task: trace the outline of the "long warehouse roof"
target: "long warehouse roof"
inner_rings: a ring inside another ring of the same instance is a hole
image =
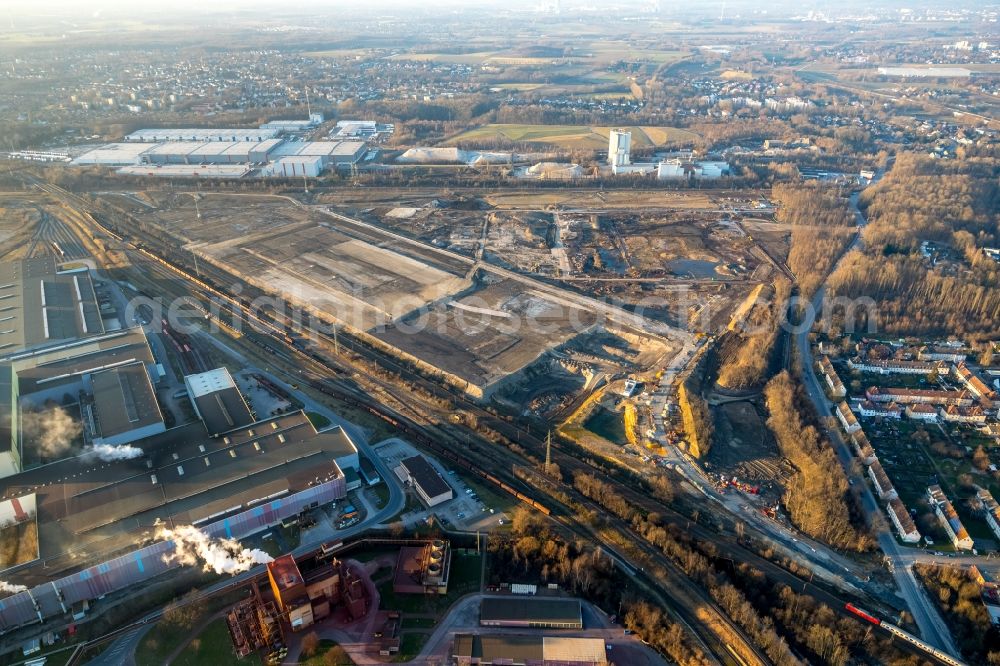
[[[178,129],[156,128],[140,129],[126,136],[125,141],[133,142],[138,141],[234,141],[271,139],[279,135],[279,130],[275,129],[245,128],[188,128]]]
[[[56,344],[62,341],[104,334],[104,329],[89,271],[59,272],[55,259],[48,257],[0,263],[0,353],[7,355],[21,350]]]
[[[94,600],[108,594],[141,584],[177,567],[177,561],[169,558],[174,550],[173,541],[159,541],[150,545],[54,581],[43,584],[0,600],[0,634],[22,625],[36,623],[41,619],[65,615],[64,605],[72,605],[84,600]],[[344,494],[343,476],[339,476],[312,486],[296,494],[259,504],[229,518],[222,519],[200,528],[205,533],[213,537],[242,538],[286,518],[296,515],[313,503],[322,504],[342,498]]]

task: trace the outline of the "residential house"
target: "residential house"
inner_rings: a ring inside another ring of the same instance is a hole
[[[958,423],[986,424],[987,412],[979,405],[974,405],[970,407],[962,407],[952,405],[940,408],[939,413],[941,419],[947,422]]]
[[[947,364],[942,361],[913,361],[892,359],[878,360],[863,360],[858,356],[848,360],[848,366],[853,370],[874,373],[883,375],[894,374],[919,375],[928,375],[935,371],[942,372],[947,370]]]
[[[921,536],[909,512],[901,500],[897,497],[890,500],[887,504],[887,510],[890,518],[901,540],[906,543],[916,543],[920,541]]]
[[[868,468],[868,474],[880,499],[891,499],[897,497],[897,493],[894,487],[880,462],[876,459]]]
[[[836,408],[836,414],[843,426],[846,432],[850,434],[861,430],[861,426],[853,412],[845,401],[841,401]]]
[[[999,541],[1000,541],[1000,506],[994,498],[988,489],[976,486],[976,497],[982,505],[983,517]]]
[[[919,360],[947,361],[953,363],[959,363],[965,361],[967,357],[967,353],[960,348],[945,346],[925,346],[920,348],[918,355]]]
[[[971,393],[966,390],[959,391],[906,388],[885,388],[873,386],[866,390],[866,397],[869,401],[879,403],[894,402],[908,404],[920,403],[931,404],[967,406],[972,405],[974,400]]]
[[[973,541],[958,516],[952,504],[945,495],[939,485],[928,486],[927,492],[929,501],[934,510],[939,522],[956,549],[961,550],[971,550],[974,545]]]
[[[846,396],[846,389],[829,359],[828,355],[822,355],[819,362],[820,368],[832,396],[842,398]]]
[[[918,420],[926,422],[936,422],[938,417],[938,412],[935,406],[927,404],[917,403],[919,404],[910,404],[905,407],[904,413],[909,419]]]
[[[878,417],[883,418],[900,419],[902,415],[902,410],[895,402],[885,403],[878,403],[866,400],[859,403],[859,412],[863,417],[870,418]]]
[[[975,374],[963,363],[952,367],[952,374],[965,385],[967,389],[986,404],[992,406],[993,402],[997,399],[997,393],[992,389],[980,378]]]
[[[874,449],[863,430],[860,429],[850,435],[851,440],[854,446],[854,449],[857,455],[865,465],[871,465],[877,458]]]

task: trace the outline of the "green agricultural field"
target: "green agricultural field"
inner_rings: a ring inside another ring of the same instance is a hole
[[[504,138],[509,141],[545,144],[567,149],[581,148],[598,149],[606,148],[611,127],[572,125],[490,124],[461,133],[447,141],[445,145],[453,145],[462,142],[466,143],[479,141],[486,142]],[[662,146],[669,142],[695,141],[699,135],[687,130],[669,127],[625,127],[632,132],[632,144],[634,148]]]
[[[423,52],[399,53],[387,57],[391,60],[464,64],[473,65],[486,64],[498,67],[530,67],[545,66],[555,62],[563,65],[577,63],[603,66],[620,60],[646,62],[658,66],[671,64],[691,55],[686,51],[635,48],[626,41],[612,42],[598,42],[566,54],[542,55],[506,50],[480,50],[463,53]],[[350,57],[361,52],[344,49],[335,49],[310,52],[311,57]],[[481,44],[481,48],[494,45]]]
[[[623,99],[634,100],[635,96],[631,92],[625,91],[619,92],[586,93],[580,96],[587,99],[602,100],[616,100]]]
[[[596,61],[603,63],[621,61],[629,61],[648,62],[661,65],[674,63],[690,55],[689,51],[649,49],[636,48],[627,41],[600,41],[594,43],[588,51]]]

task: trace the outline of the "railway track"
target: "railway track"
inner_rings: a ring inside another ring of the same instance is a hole
[[[411,418],[374,401],[362,391],[348,390],[336,380],[329,378],[331,368],[307,354],[299,353],[294,358],[286,356],[287,361],[293,361],[310,387],[341,402],[364,409],[388,422],[420,447],[431,452],[437,457],[490,483],[546,515],[552,515],[551,507],[532,496],[532,492],[513,472],[512,461],[497,448],[481,447],[453,435],[435,424],[422,424]],[[647,557],[658,559],[671,575],[670,581],[656,581],[650,576],[632,567],[633,573],[643,580],[643,586],[656,597],[658,602],[695,636],[707,653],[715,654],[727,666],[746,663],[734,660],[730,649],[712,633],[701,628],[703,621],[689,605],[662,594],[662,585],[687,585],[687,595],[698,598],[700,593],[692,589],[682,573],[660,553],[647,545],[644,550]],[[570,507],[560,507],[563,513],[552,517],[574,538],[584,534],[600,541],[600,535],[575,521]],[[742,636],[742,632],[719,611],[718,620],[727,626],[734,635]],[[592,511],[602,511],[595,503],[584,500]],[[757,663],[766,664],[771,663],[761,653]],[[617,529],[625,529],[629,526],[618,520]],[[751,650],[758,650],[751,642],[746,644]]]
[[[284,342],[286,355],[290,353],[299,369],[308,377],[312,387],[350,404],[364,407],[374,414],[387,420],[422,445],[454,464],[459,465],[546,514],[551,514],[550,508],[543,502],[513,474],[513,464],[522,462],[499,447],[471,447],[470,442],[457,439],[433,424],[419,424],[412,419],[373,401],[362,391],[344,389],[338,380],[330,380],[329,374],[342,375],[346,368],[319,359],[289,343],[288,328],[253,315],[242,304],[180,268],[162,260],[145,248],[136,248],[143,256],[196,287],[195,291],[203,296],[217,296],[229,301],[231,314],[242,311],[248,323],[254,323],[271,335],[276,346]],[[714,633],[705,629],[702,621],[691,612],[687,601],[668,599],[671,585],[688,586],[687,592],[715,611],[715,617],[745,646],[747,653],[758,655],[757,664],[771,663],[702,591],[696,590],[665,556],[651,548],[646,548],[646,556],[655,560],[670,574],[671,580],[666,582],[648,578],[646,585],[656,591],[661,601],[683,624],[689,628],[709,653],[714,655],[727,666],[740,664]],[[575,527],[574,534],[585,533],[601,542],[600,536],[571,519],[572,511],[567,508],[562,520]],[[466,404],[494,425],[509,431],[509,424],[471,403]],[[413,395],[399,396],[396,387],[380,381],[381,387],[403,404]],[[626,536],[630,527],[614,518],[610,523]],[[421,384],[436,395],[438,386],[421,377]],[[584,498],[581,503],[600,513],[601,507]],[[362,347],[349,338],[347,343],[359,351]],[[279,351],[273,347],[269,350],[273,353]]]
[[[27,258],[53,257],[59,260],[69,260],[86,258],[90,256],[81,246],[77,237],[66,225],[49,211],[39,207],[41,218],[35,227],[25,254]]]
[[[187,272],[183,267],[172,265],[147,249],[139,249],[151,262],[161,264],[207,296],[217,296],[229,302],[232,314],[243,311],[248,323],[258,324],[273,341],[272,354],[284,347],[282,355],[311,373],[310,381],[313,388],[345,402],[364,408],[394,425],[440,456],[481,476],[518,498],[550,514],[549,508],[537,499],[537,491],[525,488],[513,473],[512,468],[523,461],[501,446],[473,447],[431,422],[421,423],[370,399],[366,392],[345,387],[342,379],[331,379],[329,375],[342,376],[355,369],[327,356],[334,343],[395,372],[409,382],[419,386],[431,395],[451,401],[512,442],[528,447],[536,457],[544,453],[545,442],[475,403],[457,389],[443,386],[353,337],[341,335],[336,343],[327,337],[320,346],[326,354],[319,358],[295,346],[286,323],[266,320],[247,311],[242,303]],[[656,511],[667,517],[668,522],[687,525],[692,536],[718,545],[736,561],[754,566],[776,580],[797,586],[836,610],[844,608],[844,601],[750,551],[740,544],[700,525],[692,525],[688,517],[621,482],[597,465],[579,460],[558,437],[553,443],[555,463],[569,473],[586,472],[612,484],[630,502],[648,512]],[[624,521],[608,516],[609,523],[622,533],[632,536],[640,550],[671,573],[671,577],[690,586],[691,582],[666,556],[640,539]],[[770,662],[737,626],[732,624],[703,591],[694,590],[743,641],[763,664]],[[398,395],[398,386],[367,376],[366,381],[373,381],[402,405],[415,399],[413,394]],[[716,645],[710,651],[725,663],[738,663],[724,646]],[[81,198],[58,188],[50,193],[65,197],[92,211],[92,206]],[[584,498],[579,503],[604,515],[603,508]],[[703,643],[715,641],[714,634],[696,633]],[[211,267],[201,271],[201,276],[222,272]],[[101,227],[120,241],[125,240],[106,227]],[[682,606],[675,614],[685,619]],[[576,525],[576,532],[590,529]],[[441,410],[439,406],[432,406],[429,411]]]

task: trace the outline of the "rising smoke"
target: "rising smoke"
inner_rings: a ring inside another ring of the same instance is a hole
[[[22,592],[28,589],[26,586],[8,583],[0,580],[0,593],[5,593],[14,594]]]
[[[72,417],[64,408],[59,406],[40,412],[26,412],[22,414],[21,423],[23,435],[26,440],[36,442],[44,458],[55,458],[65,455],[70,449],[73,443],[82,433],[82,426],[80,422]]]
[[[96,457],[103,461],[109,462],[132,459],[140,457],[144,455],[143,449],[128,445],[116,445],[99,444],[88,448],[84,454],[84,457],[89,458]]]
[[[172,529],[159,526],[156,535],[157,539],[170,540],[174,542],[174,552],[164,555],[163,561],[168,564],[178,563],[187,566],[195,566],[201,564],[204,570],[219,573],[237,574],[246,571],[259,564],[265,564],[274,560],[266,553],[258,549],[247,549],[234,539],[222,539],[212,538],[194,526],[186,525]]]

